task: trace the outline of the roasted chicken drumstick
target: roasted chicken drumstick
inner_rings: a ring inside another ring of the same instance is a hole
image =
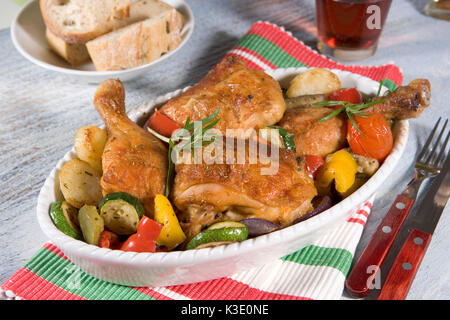
[[[380,113],[387,119],[396,119],[400,120],[403,119],[416,118],[430,105],[431,97],[431,89],[430,82],[426,79],[415,79],[406,86],[401,86],[385,97],[378,97],[373,100],[387,99],[384,103],[378,104],[366,110],[368,112],[375,112]]]
[[[278,125],[284,128],[289,132],[294,134],[294,140],[298,156],[311,155],[325,156],[345,146],[346,142],[347,126],[345,116],[342,114],[322,122],[318,121],[334,110],[323,107],[309,107],[307,108],[296,108],[287,110],[284,116]]]
[[[322,107],[307,106],[287,110],[278,125],[284,128],[294,135],[295,144],[298,156],[311,155],[325,156],[336,151],[346,145],[347,125],[347,121],[343,114],[322,122],[318,121],[335,110],[330,108]],[[394,91],[383,97],[377,97],[373,100],[378,100],[385,99],[385,102],[373,106],[364,110],[364,112],[371,113],[380,113],[387,119],[396,119],[398,120],[418,117],[430,104],[430,100],[431,94],[429,81],[425,79],[415,79],[406,86],[399,87]]]
[[[102,166],[103,172],[101,183],[103,194],[118,192],[126,192],[138,198],[144,206],[147,215],[151,216],[154,211],[154,195],[164,193],[168,165],[167,156],[167,149],[161,141],[129,119],[125,111],[125,93],[122,83],[118,80],[109,79],[100,84],[94,98],[94,106],[103,119],[108,135],[108,139],[102,157]]]

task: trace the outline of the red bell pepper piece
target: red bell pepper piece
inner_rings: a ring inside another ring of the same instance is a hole
[[[349,102],[355,104],[361,104],[362,102],[362,97],[359,91],[355,88],[352,88],[348,89],[340,89],[333,92],[327,95],[326,98],[327,101],[344,101]],[[340,106],[333,106],[333,108],[338,109],[342,107],[342,105],[338,105]]]
[[[106,230],[105,230],[101,232],[98,243],[98,246],[104,248],[116,249],[120,249],[120,248],[122,244],[118,237],[118,235],[110,231]]]
[[[314,179],[320,169],[324,164],[324,160],[320,156],[312,155],[306,155],[304,156],[305,160],[305,168],[308,174],[309,175]]]
[[[160,112],[156,109],[152,116],[148,119],[144,127],[145,129],[148,127],[154,130],[160,134],[166,137],[171,137],[173,132],[180,128],[174,121],[165,115]]]
[[[156,252],[156,241],[162,229],[162,225],[155,221],[145,216],[140,219],[137,229],[137,233],[132,235],[125,241],[121,247],[121,250],[125,251],[142,252]]]

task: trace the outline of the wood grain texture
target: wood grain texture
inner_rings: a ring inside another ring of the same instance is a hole
[[[15,49],[10,38],[10,29],[0,31],[0,187],[0,283],[4,282],[32,256],[47,239],[39,228],[35,214],[35,208],[39,191],[44,181],[56,163],[72,146],[76,129],[81,126],[102,124],[100,118],[94,109],[92,101],[96,86],[79,83],[68,77],[39,68],[22,57]],[[125,83],[127,109],[130,110],[162,94],[196,83],[236,42],[256,20],[266,20],[283,26],[299,39],[313,48],[316,44],[314,0],[255,0],[187,0],[194,12],[196,23],[192,38],[183,48],[160,65],[155,66],[141,78]],[[432,105],[419,119],[410,121],[411,133],[404,155],[389,181],[378,191],[376,202],[357,251],[357,257],[398,193],[402,191],[412,174],[411,168],[419,145],[422,145],[432,125],[439,116],[450,117],[447,93],[450,80],[450,61],[446,53],[450,48],[450,37],[447,22],[426,17],[421,13],[420,0],[399,0],[393,2],[376,55],[369,59],[355,63],[363,65],[385,64],[393,60],[403,70],[405,83],[417,77],[429,78],[432,84]],[[443,215],[408,296],[412,299],[450,299],[450,284],[449,261],[450,243],[446,240],[450,231],[450,216],[447,208]]]
[[[375,271],[380,269],[387,255],[399,232],[401,227],[412,207],[415,200],[402,195],[398,195],[374,233],[372,238],[355,264],[347,278],[346,283],[347,290],[358,297],[366,297],[373,283],[369,283],[369,279],[375,279]],[[367,272],[370,270],[374,272]]]
[[[387,277],[380,294],[377,300],[404,300],[413,282],[417,271],[425,254],[432,237],[430,234],[417,230],[413,230],[402,247]]]

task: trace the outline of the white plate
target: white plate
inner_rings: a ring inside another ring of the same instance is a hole
[[[113,71],[96,71],[92,62],[88,62],[79,66],[72,66],[65,61],[50,49],[46,42],[45,33],[45,25],[42,18],[39,6],[39,1],[32,0],[23,7],[14,20],[11,26],[11,35],[13,43],[17,50],[26,58],[37,65],[50,70],[62,73],[77,79],[90,83],[99,83],[104,80],[111,78],[118,78],[122,81],[130,80],[149,70],[152,66],[165,60],[183,47],[191,36],[194,29],[194,19],[193,12],[184,0],[162,0],[177,9],[183,16],[185,20],[185,24],[182,31],[182,41],[177,49],[173,50],[152,62],[132,69]]]
[[[110,282],[132,286],[162,286],[183,284],[203,281],[226,276],[269,262],[303,248],[348,218],[353,208],[369,199],[390,175],[402,154],[408,137],[408,121],[404,120],[396,122],[393,132],[395,140],[392,152],[371,179],[353,194],[333,207],[303,222],[272,233],[238,243],[212,248],[164,253],[136,253],[102,248],[79,241],[65,235],[56,228],[49,217],[49,207],[51,203],[62,199],[58,183],[58,173],[63,164],[76,156],[73,149],[62,158],[46,180],[40,192],[37,205],[37,218],[42,229],[52,242],[62,250],[66,256],[88,274]],[[373,80],[348,72],[333,70],[338,76],[345,87],[356,87],[366,94],[376,94],[379,84]],[[141,124],[148,118],[154,108],[179,95],[188,88],[167,94],[128,113],[131,119]],[[295,75],[304,72],[306,68],[290,68],[267,72],[283,84]]]

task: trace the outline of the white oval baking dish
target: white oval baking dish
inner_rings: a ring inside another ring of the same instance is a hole
[[[264,264],[303,248],[348,218],[352,209],[369,199],[390,175],[402,155],[408,136],[408,120],[396,121],[393,131],[395,142],[393,151],[372,178],[352,195],[326,211],[303,222],[272,233],[225,246],[197,250],[150,253],[136,253],[100,248],[72,238],[59,231],[52,222],[48,214],[50,203],[62,199],[57,179],[59,170],[65,162],[75,157],[74,149],[69,152],[59,161],[46,180],[40,192],[37,205],[37,217],[42,230],[55,245],[74,263],[87,273],[103,280],[119,284],[133,286],[162,286],[183,284],[209,280],[226,276]],[[379,83],[368,78],[355,74],[338,70],[331,70],[338,75],[344,87],[356,87],[361,91],[368,94],[377,94]],[[132,120],[142,123],[148,118],[154,108],[185,91],[187,87],[164,95],[128,113]],[[307,68],[290,68],[266,71],[285,86],[294,75],[304,72]]]

